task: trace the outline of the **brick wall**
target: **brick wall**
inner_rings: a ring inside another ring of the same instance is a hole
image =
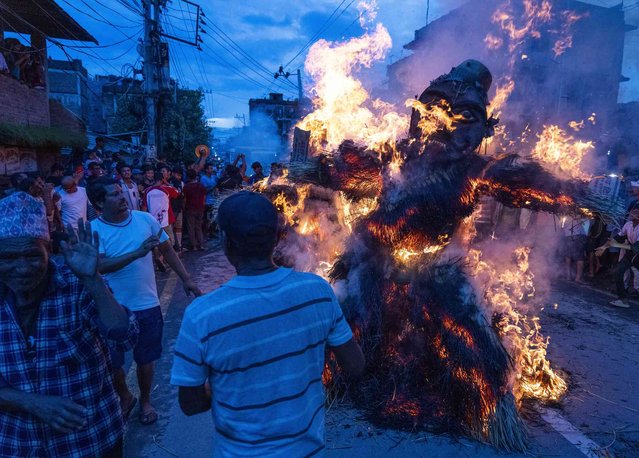
[[[29,87],[6,75],[0,75],[0,122],[23,125],[38,126],[50,126],[50,122],[49,103],[46,90],[29,88]]]

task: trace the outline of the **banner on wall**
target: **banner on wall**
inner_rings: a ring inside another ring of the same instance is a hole
[[[0,174],[9,175],[19,172],[37,172],[37,158],[35,152],[22,150],[16,147],[0,147]]]

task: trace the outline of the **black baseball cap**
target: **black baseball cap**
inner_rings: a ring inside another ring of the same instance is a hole
[[[230,196],[221,203],[218,211],[217,222],[220,229],[224,231],[229,238],[235,241],[251,244],[266,243],[271,243],[276,240],[278,229],[278,213],[271,201],[261,194],[248,191],[241,191]]]

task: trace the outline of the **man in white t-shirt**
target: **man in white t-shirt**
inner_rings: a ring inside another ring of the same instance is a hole
[[[111,177],[102,177],[92,182],[88,190],[92,204],[102,211],[102,215],[91,224],[100,237],[100,271],[108,281],[118,302],[135,314],[140,328],[138,341],[133,350],[133,357],[136,362],[141,405],[139,420],[144,425],[153,424],[158,417],[150,399],[155,361],[161,357],[163,320],[156,286],[155,275],[150,251],[157,247],[171,267],[182,280],[186,294],[202,295],[185,269],[157,220],[147,213],[129,210],[128,204],[119,184]],[[123,369],[124,353],[111,350],[115,386],[121,401],[123,412],[128,415],[136,401],[126,385],[126,375]]]
[[[70,224],[76,230],[79,218],[86,222],[87,218],[88,197],[85,188],[78,186],[75,180],[72,177],[68,176],[62,179],[61,188],[57,194],[61,197],[59,202],[60,208],[61,218],[65,228]]]
[[[278,214],[272,203],[262,195],[250,192],[240,192],[224,200],[219,208],[218,221],[225,255],[239,274],[216,290],[196,300],[186,309],[176,344],[171,383],[180,387],[178,394],[181,408],[188,416],[212,409],[216,433],[214,456],[295,457],[320,455],[325,447],[324,420],[325,399],[322,382],[326,347],[330,347],[342,371],[356,377],[364,371],[364,359],[330,285],[319,276],[276,266],[272,259],[278,232]]]

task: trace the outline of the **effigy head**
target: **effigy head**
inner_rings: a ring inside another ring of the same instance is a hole
[[[438,106],[447,111],[450,122],[448,127],[443,127],[429,138],[445,144],[450,153],[469,153],[475,151],[479,146],[484,138],[492,136],[494,132],[494,127],[498,121],[487,116],[488,92],[492,83],[492,76],[487,67],[477,60],[466,60],[449,72],[432,81],[419,98],[423,108]],[[423,138],[423,132],[419,122],[424,118],[424,113],[414,109],[411,117],[410,136],[414,138]]]

